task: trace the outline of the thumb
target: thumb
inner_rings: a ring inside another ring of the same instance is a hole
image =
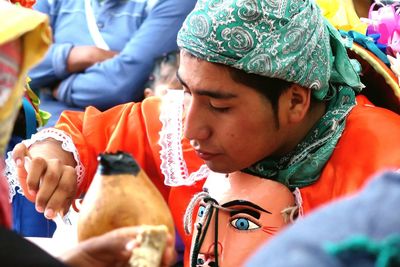
[[[28,150],[24,143],[18,143],[14,148],[12,152],[12,158],[14,161],[18,169],[19,168],[24,167],[24,157],[28,155]]]
[[[18,177],[20,184],[25,196],[32,202],[35,202],[35,195],[29,193],[29,191],[27,187],[26,180],[30,167],[31,159],[27,156],[29,155],[27,147],[22,143],[20,143],[15,146],[12,152],[12,157],[15,163],[16,167],[16,174]]]

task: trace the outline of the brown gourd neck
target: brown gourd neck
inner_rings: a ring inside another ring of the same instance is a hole
[[[108,153],[100,154],[98,160],[99,164],[98,171],[101,175],[111,175],[130,174],[135,176],[139,173],[140,169],[139,165],[135,161],[130,154],[122,152],[115,153]]]

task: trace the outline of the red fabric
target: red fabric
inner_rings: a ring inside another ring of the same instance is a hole
[[[201,191],[202,181],[192,186],[183,186],[170,189],[163,184],[163,177],[160,170],[159,147],[158,143],[161,124],[159,117],[160,100],[156,98],[150,98],[141,103],[132,103],[121,105],[102,113],[93,108],[88,108],[85,113],[77,112],[64,112],[57,126],[71,135],[78,149],[82,161],[87,171],[85,180],[80,189],[81,193],[87,190],[97,166],[97,155],[105,151],[111,151],[122,150],[131,153],[159,189],[169,204],[179,233],[184,240],[186,248],[190,248],[191,237],[184,234],[183,225],[183,215],[189,201],[195,193]],[[384,109],[373,107],[364,96],[357,97],[358,105],[353,109],[346,122],[346,128],[334,151],[332,156],[325,167],[318,182],[301,190],[304,210],[307,213],[324,203],[336,198],[355,192],[377,171],[383,168],[400,168],[400,116]],[[203,162],[197,157],[186,139],[183,144],[184,155],[190,172],[197,170]],[[186,249],[185,260],[185,266],[189,266],[189,249]]]
[[[11,228],[12,224],[11,207],[9,201],[9,191],[7,181],[3,175],[4,171],[4,160],[1,156],[0,159],[0,210],[0,225],[9,229]]]
[[[24,7],[29,8],[33,8],[31,7],[35,4],[36,0],[11,0],[12,3],[17,4],[15,3],[19,4]]]

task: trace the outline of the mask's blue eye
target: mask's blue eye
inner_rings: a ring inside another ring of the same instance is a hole
[[[205,210],[205,206],[203,206],[201,205],[198,210],[198,214],[196,215],[200,218],[203,217]]]
[[[245,217],[242,217],[235,219],[230,222],[233,227],[239,230],[245,231],[246,230],[252,230],[260,228],[260,226],[254,223],[248,219],[244,218]]]

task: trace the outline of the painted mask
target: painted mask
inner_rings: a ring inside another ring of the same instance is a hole
[[[292,216],[297,210],[293,193],[282,184],[271,180],[261,178],[240,172],[236,172],[228,175],[213,173],[209,176],[203,187],[204,191],[196,196],[189,207],[185,217],[190,217],[195,220],[191,254],[191,266],[201,267],[206,266],[241,266],[250,255],[262,244],[291,221],[289,213],[292,212]],[[197,210],[197,216],[189,216],[191,207]]]

